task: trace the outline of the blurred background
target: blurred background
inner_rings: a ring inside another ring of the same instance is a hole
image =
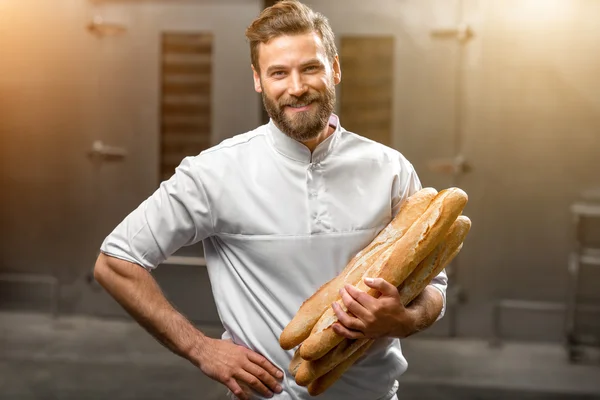
[[[449,268],[450,284],[446,317],[429,330],[405,341],[409,370],[401,379],[400,398],[555,399],[600,399],[598,350],[600,322],[600,0],[306,0],[307,4],[328,17],[336,35],[343,75],[336,111],[343,127],[399,150],[414,164],[424,186],[463,188],[470,200],[465,213],[474,223],[463,251]],[[0,357],[0,399],[51,399],[224,398],[224,389],[164,349],[145,334],[93,280],[92,270],[102,239],[170,174],[182,159],[268,121],[259,96],[253,90],[249,53],[243,30],[272,0],[0,0]],[[223,332],[213,303],[201,245],[178,250],[154,275],[172,302],[202,329],[216,337]]]

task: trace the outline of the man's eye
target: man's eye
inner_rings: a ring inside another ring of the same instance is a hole
[[[309,72],[314,71],[315,71],[319,68],[318,67],[313,65],[314,66],[309,66],[304,69]]]
[[[272,73],[272,76],[279,77],[281,77],[285,75],[285,72],[283,71],[276,71]]]

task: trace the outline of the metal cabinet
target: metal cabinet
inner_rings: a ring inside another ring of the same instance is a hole
[[[596,304],[590,304],[590,301],[582,301],[581,290],[581,276],[584,268],[591,268],[600,269],[600,238],[590,233],[595,231],[590,226],[600,227],[600,193],[596,196],[590,196],[574,203],[571,207],[574,225],[573,229],[574,237],[573,250],[569,258],[569,283],[566,301],[566,343],[570,361],[576,361],[582,356],[582,348],[587,345],[598,345],[598,337],[578,331],[578,317],[581,311],[595,313],[600,312],[600,306]]]

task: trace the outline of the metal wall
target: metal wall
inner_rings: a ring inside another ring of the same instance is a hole
[[[0,223],[3,233],[0,250],[0,272],[56,276],[60,282],[61,312],[87,312],[103,315],[123,315],[115,303],[95,287],[88,285],[88,279],[102,240],[114,226],[155,189],[159,182],[160,41],[162,32],[210,32],[214,34],[212,131],[213,143],[253,128],[259,123],[259,98],[253,91],[248,48],[243,34],[248,22],[261,8],[253,1],[155,3],[149,2],[90,2],[74,0],[43,2],[25,0],[0,3],[0,145]],[[178,303],[198,320],[217,320],[213,305],[204,301],[210,288],[204,269],[174,266],[178,270],[165,278],[165,290],[183,299]],[[49,281],[33,279],[0,282],[1,304],[27,301],[34,307],[49,307]],[[126,154],[122,157],[88,156],[96,140]],[[171,276],[190,275],[182,281],[188,288],[169,285]],[[200,293],[187,302],[186,293]]]
[[[465,213],[473,220],[473,228],[461,254],[451,268],[451,288],[460,290],[451,294],[451,303],[460,303],[429,333],[487,337],[492,334],[493,305],[500,299],[507,298],[538,301],[551,306],[551,311],[504,310],[500,316],[503,334],[511,338],[562,341],[564,316],[559,307],[564,304],[567,288],[567,263],[573,235],[569,206],[583,190],[600,186],[600,78],[600,54],[597,50],[600,39],[600,3],[587,0],[527,1],[453,0],[350,2],[343,13],[337,12],[337,1],[311,1],[315,8],[329,16],[337,35],[394,35],[396,39],[394,97],[394,145],[413,162],[425,186],[440,188],[457,185],[469,194],[470,200]],[[588,276],[587,298],[597,292],[599,275],[592,272]]]
[[[451,286],[464,289],[454,297],[466,299],[459,307],[451,305],[447,316],[429,334],[489,337],[495,300],[506,297],[562,303],[566,289],[566,269],[572,234],[568,206],[583,189],[600,186],[600,100],[599,3],[593,0],[519,1],[468,0],[346,1],[342,11],[335,0],[307,1],[328,16],[338,37],[345,35],[394,35],[393,144],[413,162],[425,186],[440,188],[456,185],[466,190],[471,200],[465,212],[473,221],[473,228],[463,251],[452,267]],[[120,315],[115,303],[85,282],[103,236],[157,186],[158,159],[159,43],[161,30],[214,31],[213,130],[214,143],[260,124],[259,98],[253,91],[244,29],[262,6],[257,0],[220,5],[108,2],[96,4],[65,0],[49,3],[22,1],[0,3],[0,52],[5,55],[0,63],[0,222],[2,229],[0,271],[52,273],[60,277],[63,284],[62,309],[68,312],[90,312],[103,315]],[[156,274],[187,314],[199,320],[216,320],[205,274],[194,267],[163,266]],[[562,312],[505,311],[503,328],[511,338],[561,341]],[[95,139],[127,149],[127,158],[111,163],[93,163],[86,155]],[[100,38],[84,28],[96,14],[127,27],[125,34]]]

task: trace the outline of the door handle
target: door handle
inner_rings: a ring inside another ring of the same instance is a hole
[[[461,43],[465,43],[474,36],[474,32],[470,25],[464,23],[460,23],[457,27],[441,28],[437,28],[430,31],[431,36],[435,38],[440,39],[452,38],[457,40]]]
[[[88,154],[91,158],[109,161],[113,161],[120,160],[124,159],[127,155],[127,151],[125,148],[105,145],[101,140],[97,140],[93,142],[92,147]]]
[[[463,155],[459,155],[453,158],[439,159],[432,160],[427,163],[428,169],[434,172],[449,175],[455,175],[464,174],[472,171],[473,167],[468,163]]]

